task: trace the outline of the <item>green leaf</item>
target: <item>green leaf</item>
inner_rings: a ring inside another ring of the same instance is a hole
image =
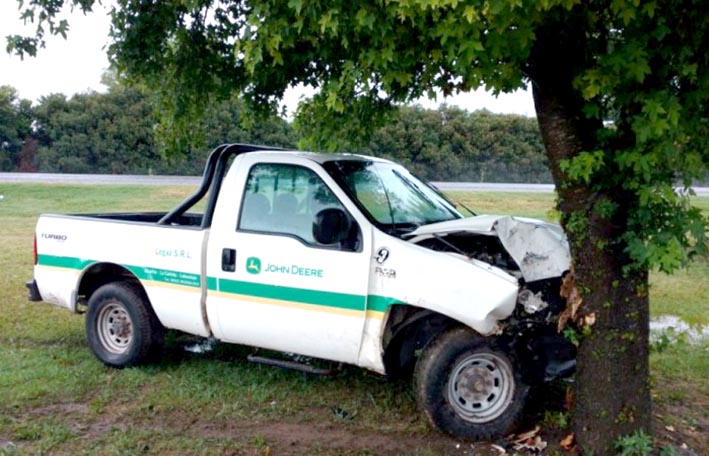
[[[582,152],[575,157],[562,161],[560,165],[561,170],[565,172],[569,177],[570,179],[588,184],[591,180],[594,174],[604,166],[604,152],[600,150],[590,152]]]
[[[469,5],[464,8],[463,16],[469,24],[472,24],[478,21],[480,17],[478,12],[476,8],[471,5]]]
[[[303,0],[288,0],[288,7],[296,12],[297,15],[300,15],[302,10],[303,4]]]

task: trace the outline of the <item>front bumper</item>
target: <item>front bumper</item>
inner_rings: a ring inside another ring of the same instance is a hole
[[[33,280],[26,282],[26,286],[28,289],[28,300],[34,302],[42,301],[43,300],[38,288],[36,281],[37,280]]]

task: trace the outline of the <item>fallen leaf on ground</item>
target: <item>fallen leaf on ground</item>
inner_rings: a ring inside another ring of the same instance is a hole
[[[566,410],[570,411],[574,408],[575,398],[574,392],[573,388],[569,387],[567,387],[565,395],[564,405]]]
[[[541,426],[536,426],[534,429],[518,434],[508,437],[508,441],[509,440],[514,443],[521,443],[531,438],[533,438],[539,434],[541,430]]]
[[[575,438],[574,433],[569,433],[565,438],[560,441],[560,446],[565,450],[569,450],[573,447]]]
[[[512,435],[507,438],[508,441],[512,442],[513,448],[517,451],[525,450],[540,451],[544,450],[547,446],[547,442],[542,439],[539,435],[541,431],[541,426],[537,426],[533,429],[516,435]]]
[[[528,439],[525,442],[513,445],[516,451],[529,450],[535,452],[540,452],[547,448],[547,442],[543,440],[540,436],[536,436],[536,437]]]
[[[596,321],[596,316],[595,311],[584,316],[582,320],[582,326],[584,326],[589,327],[594,325]]]

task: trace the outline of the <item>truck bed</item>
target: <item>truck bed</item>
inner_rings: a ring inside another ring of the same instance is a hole
[[[143,223],[156,224],[168,213],[164,212],[136,212],[134,213],[112,213],[90,214],[72,214],[68,216],[106,220],[119,221]],[[203,214],[199,213],[187,213],[178,217],[170,225],[197,227],[201,225]]]

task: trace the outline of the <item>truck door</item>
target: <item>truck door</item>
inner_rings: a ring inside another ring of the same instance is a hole
[[[346,197],[323,171],[303,165],[276,163],[249,163],[245,156],[238,170],[232,169],[234,182],[246,182],[245,188],[239,188],[231,221],[221,219],[219,226],[213,225],[207,254],[207,274],[211,281],[207,302],[207,311],[215,336],[221,340],[351,363],[357,362],[365,318],[372,233],[355,220],[342,202]],[[312,228],[316,213],[329,207],[344,210],[353,222],[350,241],[331,245],[321,245],[314,239]],[[227,198],[222,188],[220,199]]]

